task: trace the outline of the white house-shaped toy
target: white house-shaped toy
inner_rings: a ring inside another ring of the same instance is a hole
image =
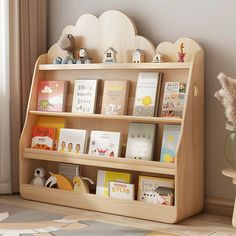
[[[153,57],[153,58],[152,62],[156,63],[160,63],[164,62],[164,58],[163,54],[159,53],[161,52],[156,52]]]
[[[143,63],[144,61],[144,52],[140,49],[136,49],[134,53],[133,51],[133,57],[132,62],[135,63]]]
[[[105,63],[113,63],[117,62],[116,55],[117,54],[116,50],[113,49],[115,48],[110,47],[105,51],[103,61]]]

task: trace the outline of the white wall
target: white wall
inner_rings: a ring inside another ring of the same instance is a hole
[[[211,0],[209,1],[203,0],[121,0],[117,1],[111,0],[48,0],[49,7],[48,16],[48,47],[58,41],[63,28],[70,24],[74,25],[78,17],[84,14],[89,13],[99,16],[103,11],[111,9],[119,10],[131,17],[134,21],[137,27],[138,33],[148,38],[156,45],[160,42],[165,41],[174,41],[183,36],[189,37],[200,43],[204,49],[205,53],[205,193],[206,197],[215,197],[233,199],[236,192],[235,187],[231,184],[231,180],[221,175],[221,169],[228,166],[224,159],[223,146],[225,136],[227,132],[224,128],[225,124],[224,112],[222,107],[219,103],[213,96],[214,92],[219,88],[216,78],[217,74],[222,71],[231,76],[236,78],[236,13],[235,15],[236,4],[236,0]]]

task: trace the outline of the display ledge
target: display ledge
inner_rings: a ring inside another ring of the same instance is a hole
[[[93,114],[82,114],[67,112],[53,112],[35,111],[32,110],[28,112],[31,114],[46,116],[66,117],[83,118],[94,119],[98,119],[117,120],[123,120],[133,122],[153,123],[157,123],[176,124],[180,124],[182,123],[182,119],[181,118],[163,117],[144,117],[123,115],[113,115]]]
[[[40,64],[39,66],[39,70],[75,70],[79,69],[80,70],[95,70],[93,69],[100,70],[139,70],[139,69],[143,70],[148,69],[146,70],[155,69],[153,70],[160,69],[190,69],[192,63],[188,62],[180,63],[182,62],[168,62],[164,63],[136,63],[138,64],[132,63],[101,63],[81,64]]]
[[[79,193],[75,191],[68,191],[49,188],[32,185],[28,184],[20,184],[20,190],[21,196],[26,199],[49,203],[54,204],[85,209],[115,214],[122,215],[150,220],[154,220],[162,222],[170,223],[174,223],[176,220],[176,206],[168,206],[149,203],[133,200],[129,200],[117,199],[95,195],[96,194]]]
[[[94,156],[86,154],[82,154],[68,153],[56,151],[50,151],[27,148],[24,148],[23,153],[23,158],[38,160],[67,163],[101,167],[108,168],[136,171],[164,174],[167,175],[175,175],[176,171],[174,163],[165,163],[154,161],[150,161],[138,160],[123,158],[114,158],[102,157]]]

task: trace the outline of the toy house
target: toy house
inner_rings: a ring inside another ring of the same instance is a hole
[[[133,56],[132,61],[134,63],[143,63],[144,61],[144,53],[141,49],[137,49],[135,50],[137,51],[133,52]]]
[[[161,52],[156,52],[153,57],[153,58],[152,62],[156,63],[160,63],[164,62],[164,58],[163,54],[159,53]]]
[[[117,52],[113,47],[110,47],[105,51],[103,61],[105,63],[113,63],[117,62],[116,56]]]

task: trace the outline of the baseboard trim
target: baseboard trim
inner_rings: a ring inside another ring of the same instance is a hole
[[[214,214],[226,215],[227,216],[232,216],[234,204],[234,200],[233,199],[215,198],[214,198],[209,197],[205,199],[205,203],[204,210],[205,213]]]

